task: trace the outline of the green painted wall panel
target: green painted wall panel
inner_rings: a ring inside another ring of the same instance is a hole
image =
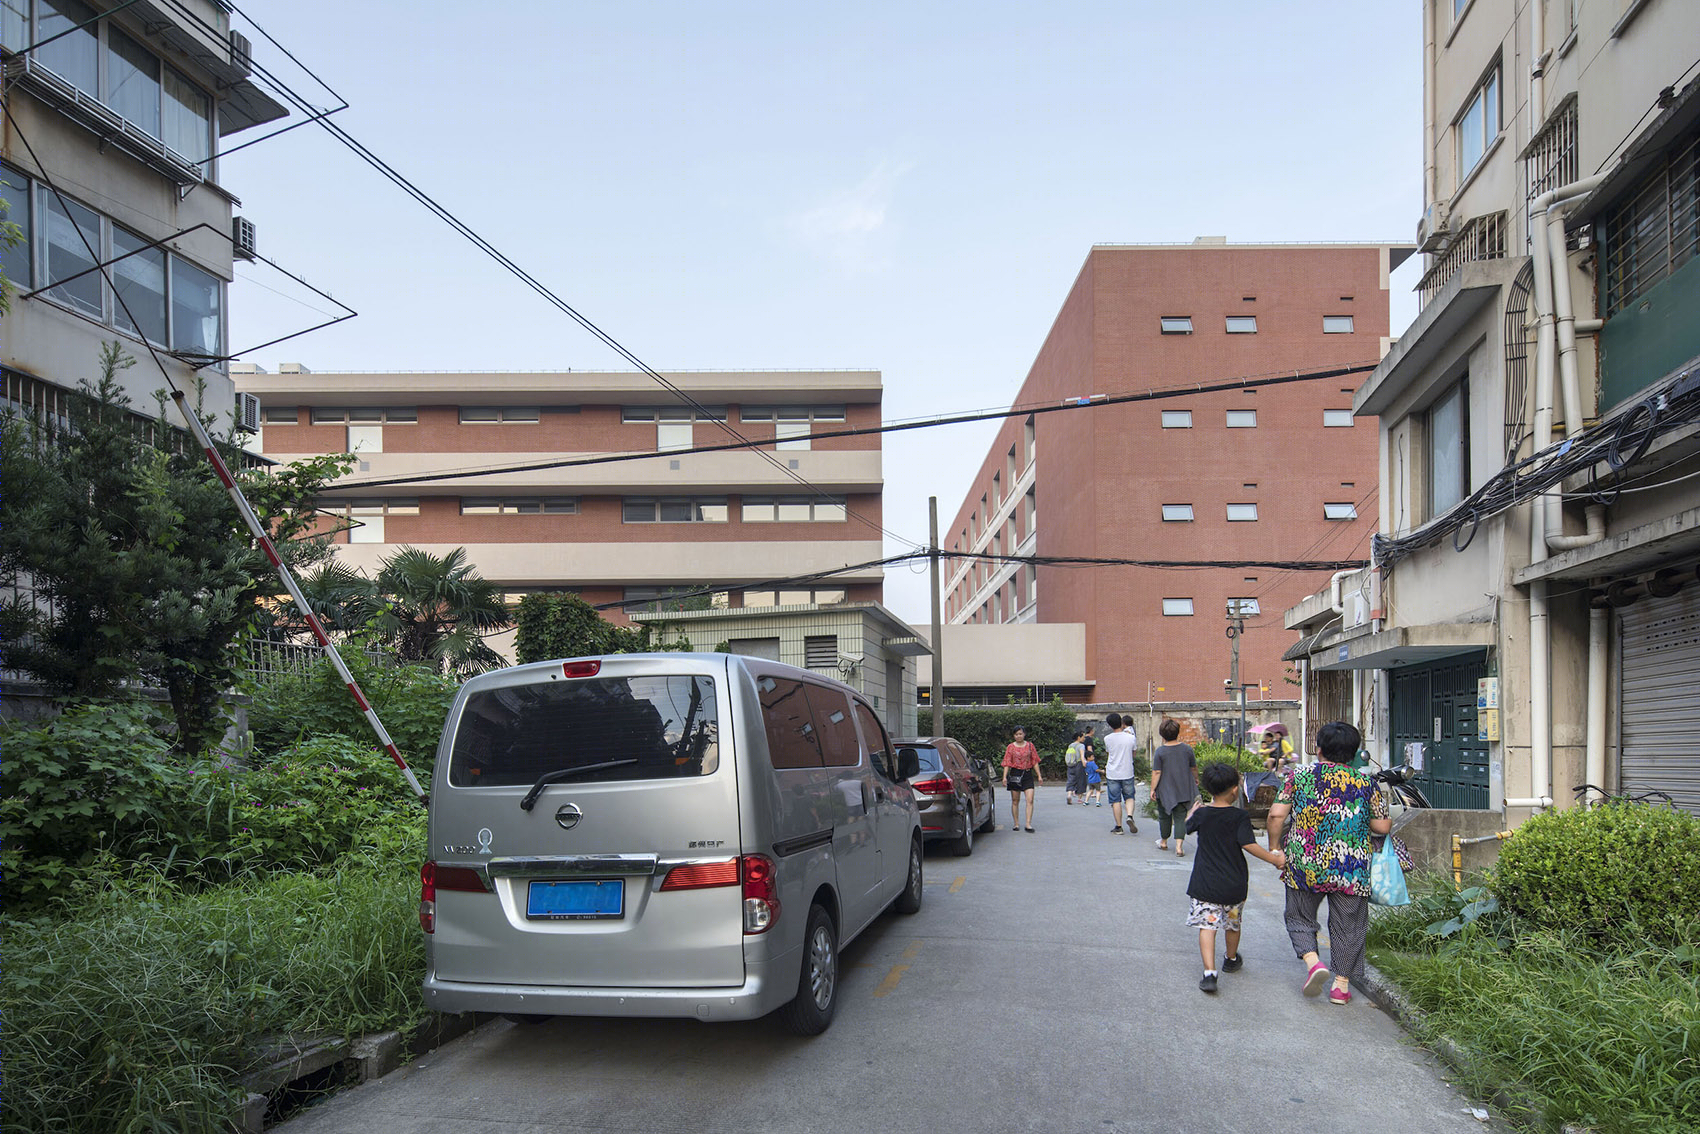
[[[1700,258],[1694,258],[1605,323],[1600,338],[1602,389],[1601,412],[1609,411],[1700,353]]]

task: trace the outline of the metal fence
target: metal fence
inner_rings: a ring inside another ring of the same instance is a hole
[[[1421,306],[1426,307],[1465,265],[1473,262],[1504,258],[1506,254],[1506,212],[1501,211],[1476,217],[1465,223],[1443,253],[1437,257],[1417,285]]]

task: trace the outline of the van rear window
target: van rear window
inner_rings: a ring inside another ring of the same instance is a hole
[[[545,773],[578,768],[586,769],[570,782],[599,782],[690,777],[712,774],[718,764],[718,720],[715,681],[703,676],[636,676],[556,681],[499,688],[473,694],[466,701],[455,736],[448,779],[454,787],[530,787]]]

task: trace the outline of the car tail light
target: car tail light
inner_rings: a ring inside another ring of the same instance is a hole
[[[912,784],[913,790],[924,794],[935,795],[951,794],[954,786],[952,780],[948,774],[940,774],[934,777],[921,781]]]
[[[422,930],[428,934],[434,933],[436,893],[440,889],[453,892],[465,892],[488,893],[489,889],[478,871],[467,867],[443,867],[432,861],[428,861],[421,867],[421,895],[419,905],[419,919]]]
[[[685,864],[671,868],[659,889],[663,891],[669,891],[734,886],[740,883],[740,869],[738,859],[729,859],[719,862]]]
[[[746,934],[763,934],[777,922],[780,912],[780,905],[777,894],[776,866],[772,860],[762,855],[744,855],[737,860],[742,884],[743,906],[743,929]]]
[[[601,662],[598,658],[590,660],[572,661],[563,663],[563,675],[568,678],[582,678],[595,677],[599,672]]]

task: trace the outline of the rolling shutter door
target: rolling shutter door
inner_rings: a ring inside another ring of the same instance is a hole
[[[1700,815],[1700,699],[1696,694],[1700,687],[1700,587],[1689,587],[1671,597],[1645,599],[1620,611],[1621,677],[1621,792],[1632,795],[1654,789],[1669,793],[1679,807]]]

